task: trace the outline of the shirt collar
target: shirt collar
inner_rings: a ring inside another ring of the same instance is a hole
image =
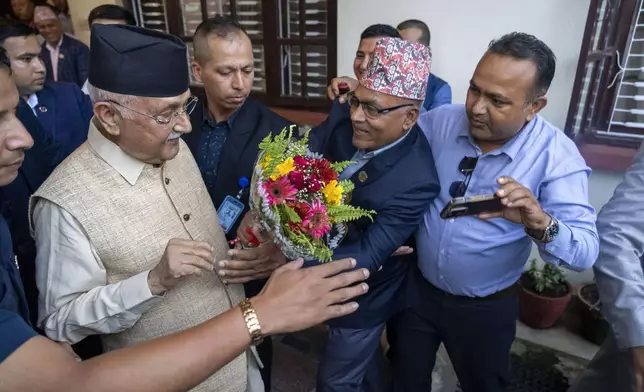
[[[46,45],[46,46],[50,51],[54,51],[60,48],[62,44],[64,35],[65,34],[61,35],[61,38],[56,46],[57,47],[54,47],[47,42]]]
[[[541,120],[541,116],[537,115],[530,122],[526,123],[520,131],[500,148],[489,152],[490,155],[496,155],[505,154],[512,160],[514,160],[524,143],[527,137]],[[472,145],[476,146],[476,144],[469,134],[469,123],[466,116],[464,116],[463,124],[460,128],[458,138],[467,138]]]
[[[224,121],[218,123],[211,117],[206,100],[203,104],[203,123],[207,123],[210,127],[214,129],[218,125],[224,122]],[[239,108],[234,111],[225,122],[229,128],[232,128],[235,120],[239,113],[241,108],[245,104],[242,104]]]
[[[37,95],[34,93],[32,94],[31,94],[27,100],[28,105],[30,106],[32,110],[35,110],[36,107],[39,103]]]
[[[107,163],[132,185],[135,185],[146,164],[138,160],[125,152],[116,144],[109,140],[101,134],[95,126],[92,119],[88,133],[88,143],[97,154]]]
[[[390,149],[394,147],[404,140],[406,138],[410,131],[408,130],[404,135],[395,141],[385,146],[384,146],[379,149],[367,152],[363,150],[359,150],[360,154],[361,154],[363,159],[370,159],[381,153]]]

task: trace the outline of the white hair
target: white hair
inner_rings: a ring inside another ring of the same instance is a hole
[[[93,104],[100,102],[108,102],[112,101],[117,103],[125,107],[130,107],[134,104],[138,102],[139,97],[117,93],[111,92],[93,86],[88,80],[87,85],[88,94]],[[125,118],[131,119],[135,113],[130,110],[120,110],[121,116]]]

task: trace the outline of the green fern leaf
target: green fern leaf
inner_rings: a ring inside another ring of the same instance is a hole
[[[373,221],[373,217],[376,213],[372,210],[366,210],[361,208],[348,205],[342,205],[338,206],[328,206],[328,214],[332,217],[335,222],[345,222],[354,221],[359,219],[363,217],[366,217]]]
[[[330,167],[334,170],[339,173],[355,162],[351,161],[343,161],[339,162],[331,163]]]
[[[284,205],[283,204],[282,209],[284,214],[288,220],[294,223],[300,223],[301,219],[299,215],[297,214],[295,210],[288,206]]]
[[[344,191],[343,193],[346,195],[353,191],[355,187],[354,183],[350,180],[349,179],[345,179],[345,180],[340,181],[338,185],[342,187]]]

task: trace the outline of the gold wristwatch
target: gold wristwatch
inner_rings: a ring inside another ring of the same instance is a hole
[[[252,345],[255,346],[259,344],[263,341],[261,327],[254,308],[253,308],[252,304],[248,298],[246,298],[240,303],[240,307],[250,336]]]

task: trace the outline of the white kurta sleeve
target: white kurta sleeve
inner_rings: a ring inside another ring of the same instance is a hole
[[[36,266],[36,279],[39,292],[39,311],[38,324],[52,340],[74,344],[90,335],[98,334],[117,333],[133,326],[144,313],[164,298],[152,295],[147,283],[148,270],[115,284],[108,284],[105,268],[81,225],[71,214],[52,202],[40,199],[35,206],[33,213],[35,236],[37,249]]]

